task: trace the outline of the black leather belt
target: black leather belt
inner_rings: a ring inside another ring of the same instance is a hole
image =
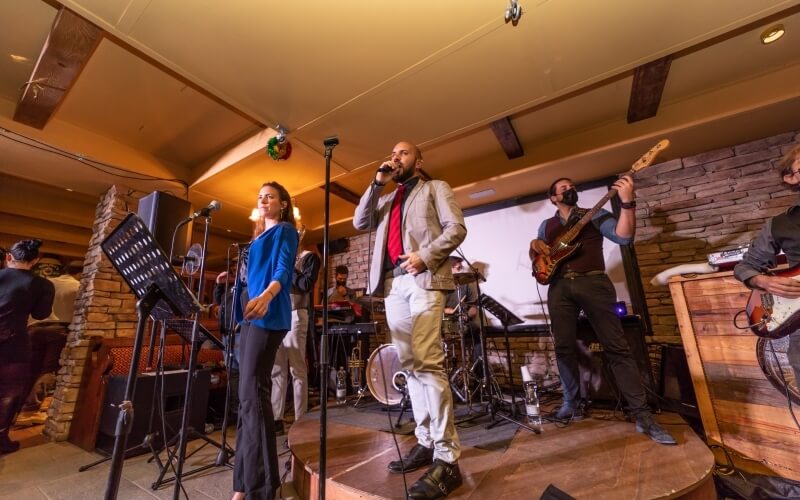
[[[407,272],[406,270],[400,266],[397,266],[392,269],[385,271],[384,275],[384,279],[387,279],[397,277],[408,273]]]
[[[605,271],[594,270],[596,271],[580,272],[567,272],[561,275],[561,278],[570,279],[574,279],[579,277],[594,276],[605,274]]]

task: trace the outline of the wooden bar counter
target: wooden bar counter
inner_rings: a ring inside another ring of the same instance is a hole
[[[800,481],[800,433],[792,417],[786,396],[769,381],[759,364],[756,353],[757,337],[748,329],[737,328],[734,324],[734,317],[745,308],[750,291],[734,277],[731,271],[690,277],[672,277],[669,285],[703,424],[710,444],[719,444],[736,455],[759,463],[751,470]],[[740,326],[748,322],[743,313],[736,321]]]

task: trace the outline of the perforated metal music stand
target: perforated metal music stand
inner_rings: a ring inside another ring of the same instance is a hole
[[[132,402],[135,394],[136,376],[143,340],[147,316],[157,320],[178,317],[187,317],[198,312],[201,306],[171,266],[167,257],[141,219],[131,212],[101,244],[102,250],[138,299],[136,306],[138,318],[130,367],[124,395],[117,421],[109,477],[104,499],[110,500],[117,498],[127,440],[132,424],[134,413]]]
[[[504,331],[504,338],[506,346],[506,355],[509,385],[511,398],[510,415],[505,415],[499,412],[498,404],[502,401],[502,397],[499,397],[495,400],[490,391],[490,397],[494,400],[489,403],[489,408],[493,421],[495,417],[499,417],[503,420],[494,421],[486,428],[491,428],[504,420],[531,431],[536,432],[534,428],[516,420],[516,400],[513,383],[513,376],[510,347],[508,332],[508,327],[523,323],[523,320],[518,317],[505,307],[490,296],[484,294],[479,296],[479,302],[482,307],[493,315],[500,321]],[[489,375],[488,358],[484,350],[484,373]]]

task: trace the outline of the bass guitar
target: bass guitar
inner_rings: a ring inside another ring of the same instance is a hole
[[[752,290],[746,306],[746,312],[750,322],[750,328],[757,336],[772,339],[779,339],[800,329],[800,298],[788,298],[777,296],[762,290]],[[795,267],[771,273],[775,276],[790,277],[796,280],[800,280],[800,265]]]
[[[589,223],[600,208],[608,202],[617,192],[615,188],[611,188],[592,209],[585,211],[582,217],[571,225],[565,226],[561,233],[550,245],[550,252],[546,254],[537,254],[533,256],[533,267],[532,274],[540,284],[548,284],[552,279],[559,266],[571,257],[580,247],[580,243],[572,243],[587,223]],[[669,147],[669,140],[663,139],[654,146],[634,163],[629,171],[621,175],[632,176],[640,170],[652,164],[658,154]]]

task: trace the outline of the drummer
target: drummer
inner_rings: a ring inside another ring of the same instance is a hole
[[[477,292],[473,284],[475,280],[469,277],[467,273],[461,257],[453,255],[449,257],[452,272],[458,287],[446,295],[444,311],[445,318],[451,318],[462,319],[468,328],[465,334],[465,338],[469,342],[477,335],[478,327],[477,319],[478,311],[476,306],[477,302]],[[475,346],[475,356],[479,355],[479,342],[472,342]],[[461,277],[465,279],[458,279]]]

